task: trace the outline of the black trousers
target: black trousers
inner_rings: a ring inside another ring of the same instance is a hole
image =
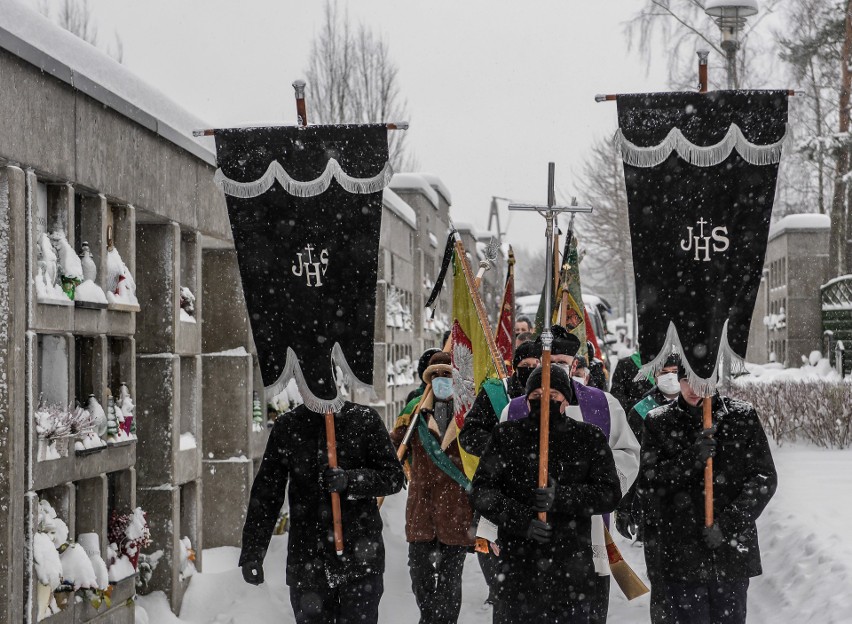
[[[664,579],[656,575],[649,575],[650,585],[650,616],[651,624],[671,624],[674,622],[673,615],[668,605],[668,595]]]
[[[594,585],[594,589],[589,599],[589,620],[590,624],[605,624],[607,618],[610,593],[610,575],[602,576],[596,574],[593,581]]]
[[[430,542],[415,542],[409,544],[409,566],[413,592],[420,612],[420,624],[456,624],[460,612],[462,599],[462,574],[465,557],[468,549],[462,546],[449,546],[434,540]]]
[[[585,601],[556,601],[547,599],[532,601],[518,601],[507,598],[497,602],[494,609],[493,624],[589,624],[589,603]]]
[[[481,552],[477,552],[478,562],[489,590],[487,602],[492,603],[496,603],[497,577],[499,570],[499,557],[491,552],[485,553]]]
[[[290,598],[297,624],[376,624],[378,620],[379,603],[383,593],[383,578],[381,574],[372,574],[335,588],[304,588],[290,587]]]
[[[748,578],[722,582],[696,583],[685,583],[666,581],[665,588],[674,624],[746,624],[747,594],[749,582]]]

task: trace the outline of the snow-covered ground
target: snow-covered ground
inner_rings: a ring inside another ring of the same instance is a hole
[[[852,622],[852,532],[848,529],[852,512],[852,450],[826,450],[805,446],[784,446],[773,450],[779,474],[779,490],[758,523],[765,574],[752,582],[749,594],[749,621],[756,623],[804,623],[838,624]],[[288,624],[294,622],[284,579],[286,536],[275,537],[265,563],[266,583],[257,588],[245,584],[237,567],[238,549],[230,547],[204,550],[204,572],[193,576],[179,618],[170,613],[163,593],[139,598],[137,617],[138,624]],[[387,499],[381,513],[385,523],[384,537],[387,551],[387,565],[380,621],[395,624],[416,624],[419,615],[410,589],[404,533],[405,493]],[[490,624],[491,610],[482,606],[487,593],[475,556],[469,555],[465,564],[463,594],[464,598],[460,624]],[[628,603],[613,583],[609,622],[613,624],[643,624],[648,622],[648,595]],[[641,549],[616,536],[625,559],[644,577],[644,560]]]

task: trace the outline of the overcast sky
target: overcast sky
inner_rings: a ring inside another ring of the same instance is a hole
[[[526,3],[504,0],[359,0],[345,3],[353,22],[363,22],[385,36],[396,64],[411,123],[409,141],[422,170],[439,175],[452,194],[454,218],[485,228],[492,195],[537,202],[545,202],[547,161],[555,161],[558,188],[570,195],[575,174],[579,174],[589,146],[596,137],[612,135],[616,127],[615,103],[595,104],[595,93],[665,90],[665,67],[661,64],[648,71],[636,52],[629,52],[623,26],[641,5],[637,0],[538,0]],[[216,128],[251,122],[295,121],[292,81],[305,75],[313,35],[323,21],[323,1],[257,0],[90,0],[104,43],[115,30],[123,40],[125,66]],[[539,216],[514,214],[507,239],[515,245],[529,246],[543,240],[544,224]],[[501,217],[506,229],[505,205]]]

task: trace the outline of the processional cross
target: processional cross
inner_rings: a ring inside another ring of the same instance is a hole
[[[554,225],[559,214],[568,213],[592,213],[592,207],[575,205],[567,206],[556,206],[555,191],[555,163],[548,163],[548,200],[546,206],[531,204],[509,204],[509,210],[536,211],[546,219],[546,263],[544,297],[544,323],[541,334],[542,344],[542,389],[539,469],[538,486],[545,489],[548,485],[549,433],[549,404],[551,349],[553,338],[551,330],[554,260],[553,255]],[[546,512],[539,512],[539,519],[546,523]]]

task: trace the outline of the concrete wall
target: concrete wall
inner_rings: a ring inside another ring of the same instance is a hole
[[[807,357],[812,350],[822,350],[822,325],[820,295],[820,286],[828,280],[828,229],[803,229],[787,228],[769,239],[765,263],[767,284],[766,311],[763,316],[777,314],[783,309],[786,319],[782,327],[769,327],[766,332],[767,356],[771,360],[774,352],[775,359],[787,366],[799,366],[803,355]]]
[[[32,537],[24,534],[25,519],[35,518],[37,496],[53,502],[70,527],[72,539],[78,531],[96,530],[104,543],[109,506],[107,488],[120,488],[115,504],[127,509],[137,503],[137,472],[140,504],[146,509],[156,544],[166,552],[151,587],[167,591],[173,608],[178,609],[186,583],[176,565],[180,538],[188,535],[197,551],[196,565],[200,568],[203,545],[201,469],[202,428],[197,424],[201,410],[201,326],[203,311],[200,234],[225,246],[231,238],[224,198],[213,182],[212,165],[142,124],[70,86],[68,82],[0,48],[0,148],[0,197],[0,228],[5,245],[0,246],[0,305],[4,310],[0,331],[0,373],[9,383],[0,386],[0,622],[29,622],[34,614],[22,612],[34,589],[30,563],[21,544]],[[26,196],[46,188],[49,214],[60,214],[70,243],[76,248],[75,233],[78,229],[89,242],[103,282],[107,226],[113,226],[116,245],[136,279],[142,311],[138,313],[37,304],[29,278],[35,274],[37,226],[26,228],[33,209]],[[39,398],[41,365],[49,365],[68,377],[59,392],[67,400],[90,388],[105,405],[106,391],[127,380],[137,407],[139,442],[82,457],[72,452],[58,460],[36,463],[33,450],[38,445],[29,423]],[[116,585],[113,609],[73,605],[56,617],[65,622],[131,622],[134,611],[123,606],[136,590],[132,579]],[[39,351],[39,336],[55,336],[66,345],[61,362],[44,362]],[[196,323],[179,322],[179,286],[188,286],[196,296]],[[180,434],[190,432],[196,436],[196,449],[181,449]],[[34,363],[33,375],[28,374],[27,357]]]
[[[25,188],[25,173],[17,167],[1,167],[0,172],[0,290],[0,376],[5,383],[0,384],[0,501],[0,622],[23,622],[24,570],[24,550],[19,546],[24,543],[25,509],[25,420],[21,417],[25,413],[26,327],[26,267]]]

